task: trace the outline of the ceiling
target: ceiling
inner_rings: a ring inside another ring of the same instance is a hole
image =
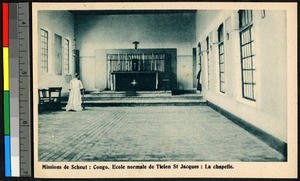
[[[70,12],[76,16],[89,15],[116,15],[125,14],[123,15],[132,14],[157,14],[180,13],[196,13],[197,10],[72,10],[68,11]]]

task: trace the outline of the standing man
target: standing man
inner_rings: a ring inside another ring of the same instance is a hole
[[[66,111],[71,111],[69,110],[78,111],[82,111],[82,107],[81,104],[82,102],[81,89],[83,89],[83,86],[80,80],[79,79],[79,74],[76,73],[75,76],[75,78],[70,81],[70,92],[67,106],[66,107]]]

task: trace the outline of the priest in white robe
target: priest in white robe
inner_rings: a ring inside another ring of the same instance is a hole
[[[66,111],[71,111],[69,110],[78,111],[82,111],[82,105],[81,107],[82,101],[81,89],[83,89],[83,87],[82,83],[79,79],[79,75],[77,74],[75,74],[75,78],[70,81],[70,92],[68,102],[66,107]]]

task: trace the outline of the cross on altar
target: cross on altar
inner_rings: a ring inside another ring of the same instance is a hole
[[[139,42],[138,41],[134,41],[133,44],[135,44],[135,49],[137,49]]]
[[[133,79],[132,83],[131,81],[132,86],[135,86],[137,83],[135,79]]]

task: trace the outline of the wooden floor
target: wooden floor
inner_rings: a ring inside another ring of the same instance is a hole
[[[39,161],[238,161],[253,162],[284,161],[285,159],[282,155],[255,137],[239,127],[223,116],[206,106],[139,106],[137,107],[88,107],[87,110],[80,112],[67,112],[63,111],[59,112],[42,114],[39,115],[38,134],[38,154]]]

